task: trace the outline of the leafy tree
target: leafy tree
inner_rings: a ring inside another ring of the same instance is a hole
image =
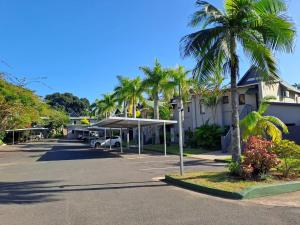
[[[246,140],[251,136],[261,136],[265,138],[271,138],[273,142],[277,142],[281,140],[282,138],[282,133],[280,129],[278,127],[282,129],[284,133],[288,133],[288,129],[286,125],[278,118],[273,116],[264,116],[265,111],[266,112],[269,105],[268,101],[275,98],[271,97],[267,97],[262,100],[262,101],[259,107],[258,111],[253,111],[249,113],[245,118],[240,121],[240,125],[243,132],[243,139]]]
[[[55,94],[47,95],[45,99],[49,105],[58,109],[63,110],[70,114],[70,115],[77,116],[85,116],[87,113],[89,109],[90,104],[87,98],[80,98],[70,93],[62,93],[64,94],[58,93],[53,93]]]
[[[294,25],[286,13],[288,9],[284,0],[224,0],[224,10],[220,10],[213,5],[205,1],[197,0],[196,4],[199,9],[192,17],[190,24],[193,28],[202,25],[200,30],[186,36],[182,40],[182,53],[184,57],[193,56],[197,61],[194,71],[194,75],[195,79],[202,79],[207,77],[214,73],[216,69],[222,68],[224,74],[229,73],[231,82],[232,116],[232,152],[234,161],[239,162],[241,154],[237,87],[237,80],[239,72],[239,58],[237,47],[240,47],[250,59],[252,64],[256,66],[260,71],[261,75],[266,79],[269,75],[278,76],[276,62],[273,54],[273,50],[288,52],[292,52],[295,35],[295,30]]]

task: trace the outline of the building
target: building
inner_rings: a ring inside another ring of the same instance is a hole
[[[268,96],[272,96],[276,99],[270,101],[270,105],[266,114],[278,117],[287,125],[294,128],[289,129],[294,131],[299,125],[299,133],[300,131],[300,90],[290,85],[284,81],[278,78],[273,78],[266,82],[261,79],[257,70],[251,67],[240,80],[238,83],[238,98],[240,119],[244,118],[251,111],[257,110],[260,103],[263,98]],[[184,105],[183,128],[186,131],[193,131],[208,121],[208,123],[214,123],[224,127],[231,125],[231,104],[230,89],[226,89],[215,110],[205,105],[201,96],[192,95],[190,101]],[[173,101],[174,109],[174,119],[178,119],[177,106],[176,100]],[[226,136],[230,139],[231,134]],[[175,133],[178,133],[175,126]],[[298,142],[299,140],[294,140]]]

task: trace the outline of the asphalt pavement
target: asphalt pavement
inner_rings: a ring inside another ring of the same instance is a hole
[[[140,157],[133,151],[127,154],[118,154],[118,150],[93,150],[82,143],[74,141],[52,141],[5,147],[0,147],[0,225],[62,225],[66,224],[79,225],[136,225],[147,224],[176,225],[221,224],[266,225],[270,224],[281,225],[295,225],[300,224],[300,207],[267,205],[249,201],[228,200],[185,190],[165,183],[159,180],[164,174],[178,172],[179,168],[178,156],[171,155],[166,157],[155,153],[146,152]],[[196,159],[185,159],[186,170],[224,170],[224,164]]]

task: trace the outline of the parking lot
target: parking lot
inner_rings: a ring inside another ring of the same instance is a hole
[[[81,225],[106,224],[204,224],[298,224],[300,217],[300,208],[296,205],[278,206],[274,204],[268,204],[262,199],[258,201],[241,201],[227,200],[193,192],[169,185],[159,180],[164,174],[178,172],[179,168],[178,156],[172,155],[166,157],[156,153],[144,152],[140,157],[133,151],[120,155],[117,150],[108,151],[90,149],[87,145],[76,141],[63,141],[49,140],[42,143],[37,143],[13,146],[0,147],[0,224],[10,225],[14,224],[31,225],[37,224],[50,225],[76,224]],[[185,159],[185,170],[224,170],[224,164],[196,159]]]

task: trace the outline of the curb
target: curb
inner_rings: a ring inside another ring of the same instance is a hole
[[[202,193],[208,194],[220,197],[239,200],[244,199],[248,199],[266,196],[271,196],[286,193],[292,192],[300,190],[300,181],[293,182],[287,183],[274,184],[270,185],[259,186],[248,188],[240,192],[232,192],[208,187],[199,185],[192,183],[180,180],[177,179],[167,175],[165,177],[165,181],[172,184],[188,189]]]

